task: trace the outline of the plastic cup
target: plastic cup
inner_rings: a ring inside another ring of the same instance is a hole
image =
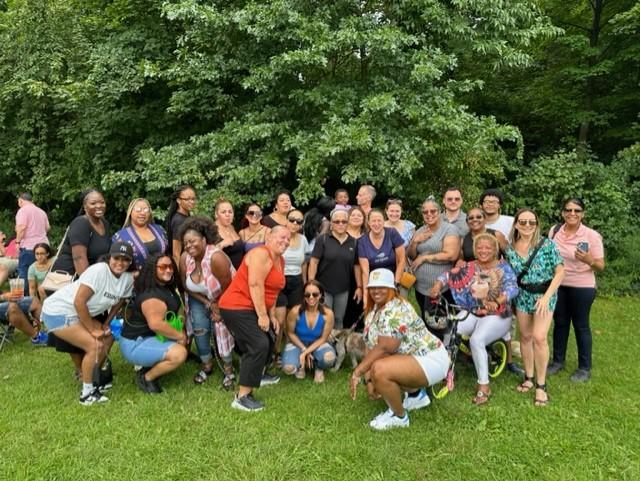
[[[20,278],[9,279],[10,283],[10,298],[22,298],[24,294],[24,279]]]

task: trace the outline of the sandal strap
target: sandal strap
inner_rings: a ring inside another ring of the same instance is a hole
[[[539,389],[544,391],[545,392],[547,391],[547,387],[546,383],[540,384],[536,382],[536,389]]]

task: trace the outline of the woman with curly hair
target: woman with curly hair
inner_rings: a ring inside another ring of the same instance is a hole
[[[224,375],[223,386],[228,389],[233,387],[235,377],[233,372],[232,359],[234,340],[228,329],[221,321],[218,300],[229,285],[236,271],[227,255],[217,245],[221,240],[214,222],[205,217],[191,217],[181,225],[180,236],[184,251],[180,259],[180,274],[185,293],[187,316],[193,330],[198,354],[202,362],[201,370],[194,376],[194,383],[203,384],[213,372],[213,357],[211,349],[211,334],[212,320],[215,333],[215,339],[219,355],[224,363]]]

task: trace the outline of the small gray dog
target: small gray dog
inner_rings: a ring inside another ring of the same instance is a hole
[[[332,369],[333,373],[339,370],[347,355],[351,358],[352,367],[355,368],[360,360],[364,357],[366,346],[364,341],[363,334],[359,332],[355,332],[353,328],[348,329],[333,329],[329,341],[334,344],[336,351],[336,363]]]

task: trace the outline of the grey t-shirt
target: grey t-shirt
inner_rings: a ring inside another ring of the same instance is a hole
[[[424,295],[426,295],[436,281],[439,275],[453,267],[453,263],[449,262],[441,262],[435,263],[427,262],[423,262],[414,273],[416,276],[416,282],[415,287],[417,291]],[[442,221],[439,227],[430,238],[423,242],[419,243],[416,247],[418,255],[438,253],[442,251],[445,237],[452,236],[459,237],[459,231],[455,225]],[[426,230],[427,226],[423,226],[416,231],[416,235]]]
[[[444,221],[455,226],[458,229],[460,237],[464,237],[469,231],[469,228],[467,224],[466,217],[466,213],[460,211],[458,216],[454,220],[450,221],[447,217],[445,212],[442,213],[441,218]]]

